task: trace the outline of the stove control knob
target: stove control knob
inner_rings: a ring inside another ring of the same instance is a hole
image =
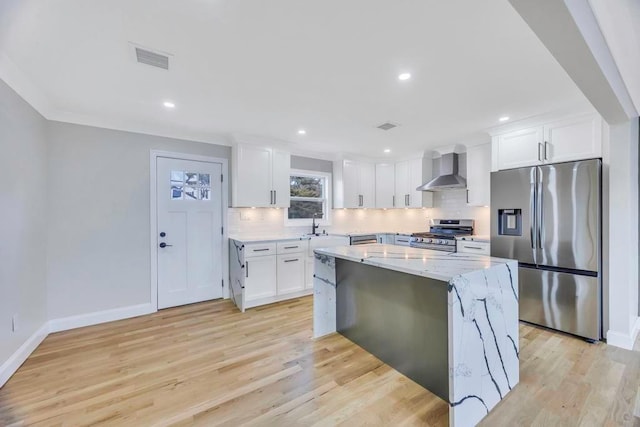
[[[442,244],[446,244],[446,241],[444,240],[439,240],[438,243]]]

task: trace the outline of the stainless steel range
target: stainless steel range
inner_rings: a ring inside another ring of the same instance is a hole
[[[436,219],[432,221],[429,232],[412,233],[409,246],[413,247],[451,252],[456,252],[456,243],[455,236],[461,236],[472,235],[474,222],[473,220]]]

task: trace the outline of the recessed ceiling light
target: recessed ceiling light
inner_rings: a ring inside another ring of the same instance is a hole
[[[384,148],[384,153],[390,153],[391,151],[391,149],[387,149],[389,148],[385,149]]]
[[[500,117],[499,120],[500,122],[504,122],[509,120],[511,118],[508,116],[502,116],[504,117]]]
[[[402,73],[398,75],[398,79],[402,81],[407,80],[411,78],[411,74],[409,73]]]
[[[306,134],[306,130],[302,129],[300,129],[299,131],[298,129],[298,134],[300,135],[304,135]]]
[[[173,102],[169,101],[165,101],[164,103],[163,101],[163,106],[170,109],[175,108],[175,104]]]

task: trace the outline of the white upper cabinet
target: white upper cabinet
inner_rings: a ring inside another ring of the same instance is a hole
[[[491,144],[489,143],[467,148],[467,202],[469,206],[489,206],[490,202],[490,183],[491,161]]]
[[[272,179],[272,188],[274,192],[274,203],[272,206],[284,208],[288,208],[290,205],[290,178],[291,162],[290,153],[279,150],[272,150],[272,171],[271,175]]]
[[[410,208],[433,207],[433,194],[430,192],[419,191],[415,189],[428,181],[432,179],[432,159],[421,157],[395,163],[395,207],[400,208]]]
[[[545,161],[550,162],[561,162],[601,157],[602,153],[602,120],[598,117],[592,116],[581,117],[557,121],[545,126],[544,131],[545,146],[544,155]]]
[[[543,127],[537,127],[520,130],[497,136],[494,143],[497,147],[498,163],[498,169],[508,169],[539,164],[542,162],[542,155],[541,144],[543,140]]]
[[[375,165],[375,208],[394,208],[395,188],[395,167],[393,163],[379,163]]]
[[[290,154],[284,151],[247,144],[235,144],[232,150],[232,207],[289,207],[290,193],[289,187],[290,173]]]
[[[375,208],[376,183],[375,180],[375,165],[371,163],[363,162],[359,164],[359,181],[360,195],[362,196],[361,203],[361,207],[368,208]]]
[[[570,161],[602,157],[602,118],[596,114],[587,114],[546,123],[542,125],[508,132],[493,136],[492,143],[492,170],[499,170],[550,163]]]
[[[334,208],[375,208],[375,165],[371,163],[351,160],[343,160],[341,161],[334,161],[334,172],[333,176],[334,190]]]

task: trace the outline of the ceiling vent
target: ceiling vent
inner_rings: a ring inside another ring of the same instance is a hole
[[[138,47],[135,47],[136,58],[138,62],[166,70],[170,69],[169,68],[169,57],[155,52]]]
[[[398,126],[397,124],[389,123],[391,122],[387,122],[377,126],[377,128],[382,130],[387,131],[394,128]]]

